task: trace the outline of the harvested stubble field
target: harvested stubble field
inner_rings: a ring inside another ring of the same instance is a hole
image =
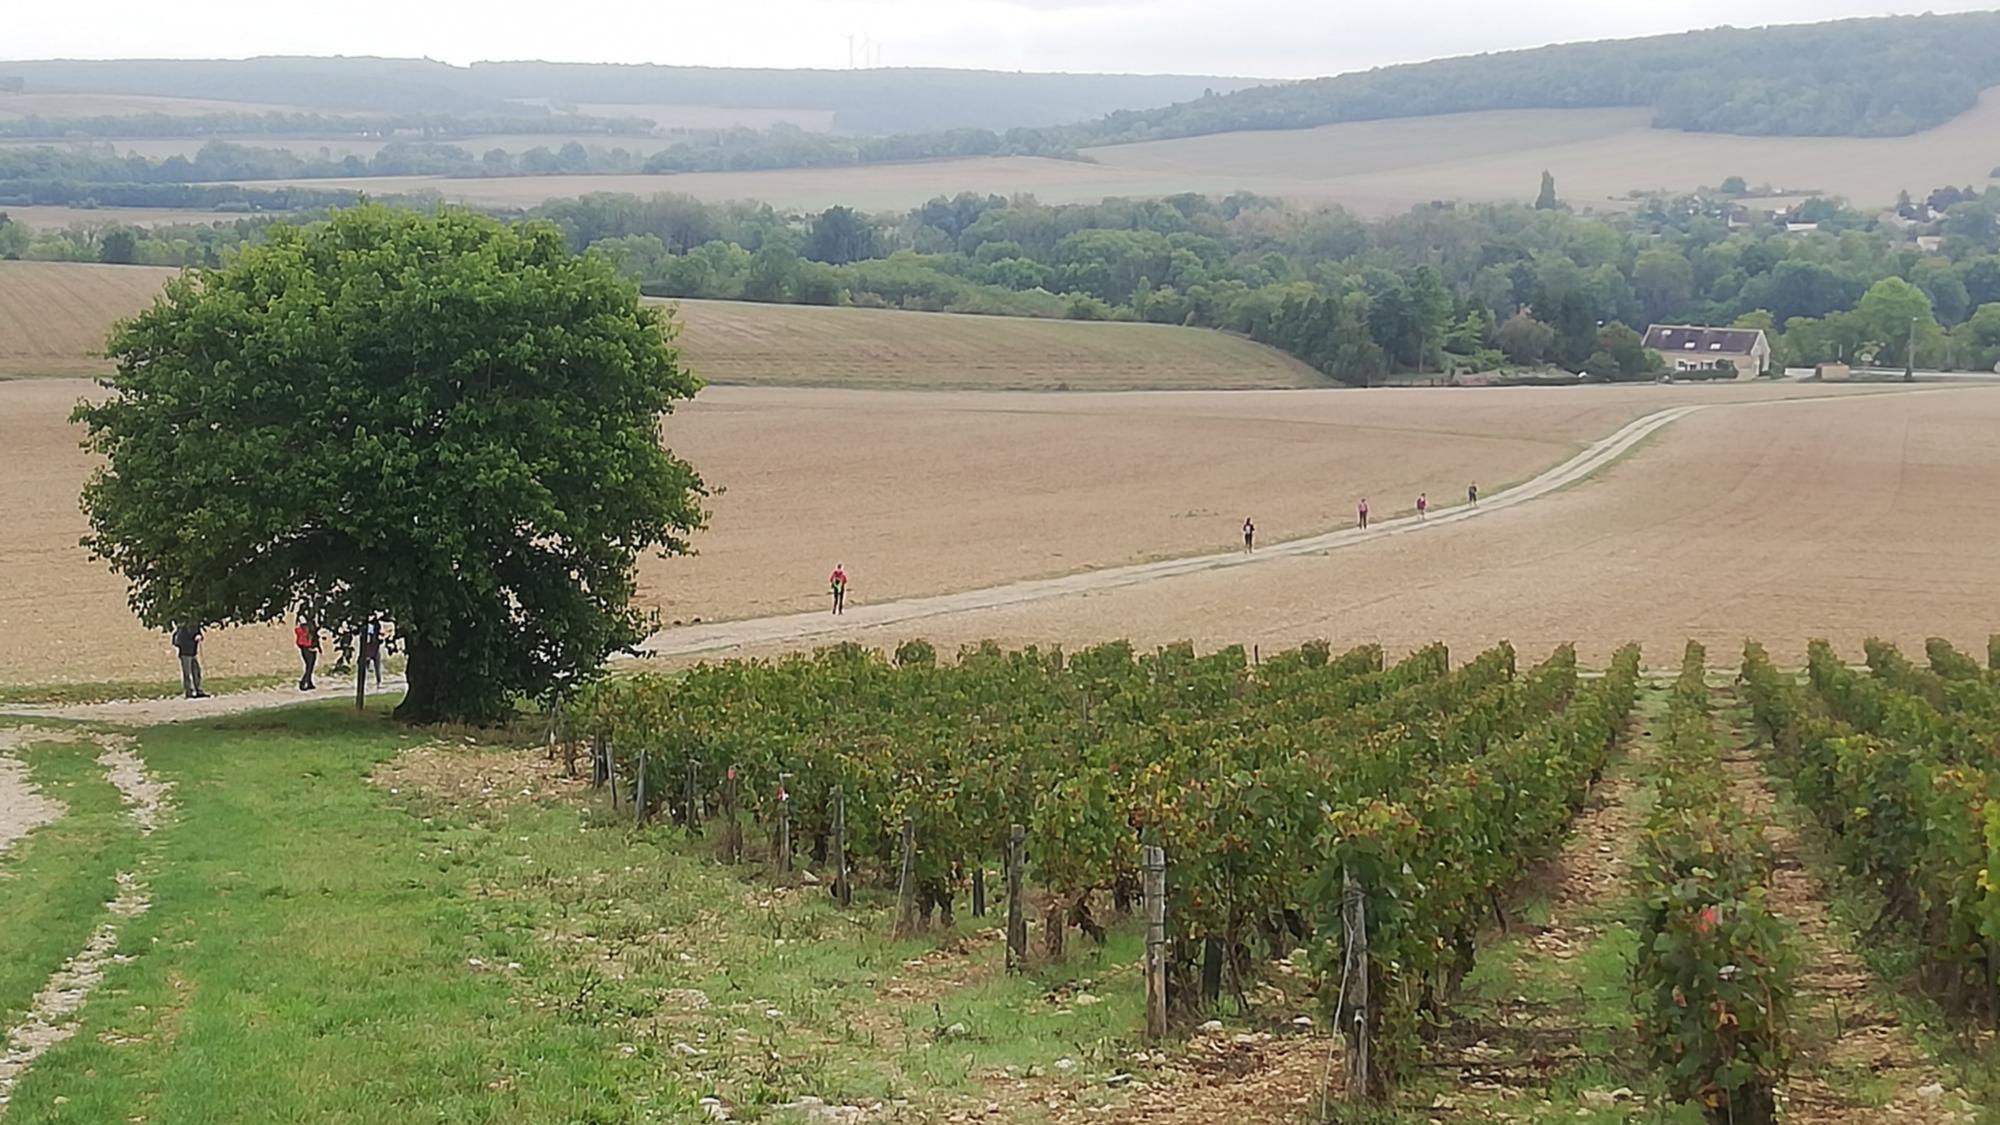
[[[1615,209],[1634,191],[1690,191],[1734,175],[1792,192],[1836,194],[1862,206],[1886,206],[1903,188],[1919,194],[1939,184],[1984,184],[1996,158],[1991,140],[2000,126],[2000,91],[1989,91],[1974,109],[1943,126],[1905,138],[1748,137],[1654,129],[1643,109],[1501,111],[1343,124],[1305,130],[1244,132],[1087,149],[1082,161],[1022,157],[976,158],[839,168],[716,173],[458,178],[412,177],[293,181],[302,186],[364,190],[377,194],[435,190],[445,198],[485,206],[524,207],[592,192],[680,192],[715,201],[753,199],[786,208],[819,209],[836,203],[871,209],[904,209],[959,190],[1034,195],[1048,203],[1087,202],[1107,197],[1248,191],[1287,198],[1338,203],[1363,214],[1386,215],[1440,199],[1480,202],[1529,201],[1544,169],[1555,174],[1564,199],[1582,208]]]
[[[142,267],[14,261],[0,263],[0,375],[69,375],[94,373],[108,366],[98,354],[114,321],[144,308],[175,271]]]
[[[677,309],[684,360],[705,379],[718,383],[887,388],[1082,390],[1285,388],[1324,385],[1322,377],[1283,353],[1225,333],[1163,325],[1079,322],[711,301],[655,301]],[[0,375],[93,374],[110,366],[95,354],[115,320],[143,309],[175,271],[169,269],[0,261]]]
[[[118,207],[10,206],[3,209],[9,218],[36,230],[63,230],[75,225],[93,230],[112,225],[125,225],[144,228],[182,224],[212,224],[286,213],[280,212],[240,213],[201,209]]]
[[[217,99],[190,98],[159,95],[94,93],[22,93],[0,92],[0,119],[36,116],[54,118],[160,114],[171,117],[199,116],[222,113],[302,112],[297,107]]]
[[[1191,638],[1200,648],[1240,643],[1276,650],[1315,636],[1346,644],[1374,641],[1396,652],[1441,637],[1467,652],[1504,638],[1534,657],[1572,639],[1586,658],[1600,663],[1617,642],[1640,641],[1655,662],[1691,636],[1724,653],[1754,635],[1780,651],[1802,651],[1808,638],[1827,637],[1849,652],[1872,634],[1918,649],[1929,635],[1971,642],[1990,631],[1992,561],[2000,547],[2000,390],[1976,388],[1712,408],[1681,419],[1595,478],[1532,503],[1323,555],[1282,559],[1056,600],[933,617],[913,626],[844,629],[832,636],[888,646],[915,632],[946,645],[985,639],[1071,646],[1120,635],[1143,645]],[[861,569],[855,596],[872,594]]]
[[[853,389],[1028,390],[1245,389],[1323,386],[1326,381],[1314,371],[1281,352],[1221,332],[1137,323],[1102,323],[691,300],[677,302],[683,359],[711,383],[838,387]]]
[[[1342,526],[1363,493],[1381,515],[1407,508],[1420,490],[1447,504],[1475,479],[1489,491],[1540,472],[1643,413],[1689,402],[1740,403],[1811,390],[1770,386],[1708,387],[1083,394],[892,392],[714,387],[668,421],[667,440],[724,490],[693,558],[642,562],[643,597],[669,620],[740,618],[817,609],[831,564],[846,562],[860,604],[1228,548],[1244,516],[1255,516],[1267,543]],[[1519,642],[1584,636],[1626,617],[1618,605],[1576,601],[1604,576],[1531,565],[1542,513],[1572,500],[1561,495],[1487,521],[1311,560],[1261,564],[1225,579],[1191,578],[1133,591],[939,621],[934,633],[950,641],[987,635],[1062,641],[1130,634],[1145,642],[1192,635],[1210,643],[1328,636],[1344,641],[1512,635]],[[14,533],[0,543],[0,631],[37,640],[0,655],[0,682],[157,678],[171,664],[162,638],[139,629],[124,606],[121,582],[85,557],[75,496],[91,465],[64,419],[88,381],[51,379],[0,383],[0,446],[20,468],[0,483]],[[2000,400],[1972,393],[1911,397],[1882,410],[1810,406],[1715,412],[1714,419],[1742,417],[1732,457],[1754,457],[1766,444],[1761,425],[1802,433],[1793,455],[1812,451],[1816,410],[1899,435],[1902,404],[1962,399],[1961,427],[1985,423],[1975,406]],[[1711,452],[1694,461],[1612,469],[1611,484],[1576,490],[1593,496],[1663,470],[1678,501],[1712,504],[1723,485],[1796,517],[1798,501],[1717,471]],[[268,672],[291,658],[278,630],[229,630],[214,636],[206,655],[216,673]],[[1681,587],[1651,580],[1644,556],[1626,557],[1613,543],[1614,573],[1627,575],[1633,612],[1699,612]],[[1979,442],[1950,447],[1953,495],[2000,495],[2000,460]],[[1701,540],[1712,547],[1734,540],[1743,561],[1802,549],[1791,536],[1767,542],[1760,526],[1732,524]],[[1967,531],[2000,539],[2000,515],[1925,509]],[[1739,564],[1709,560],[1682,581],[1729,589]],[[1951,605],[1976,579],[1915,590],[1918,604]],[[1651,498],[1589,518],[1645,522]],[[1481,587],[1469,600],[1429,592],[1448,577]],[[1655,448],[1672,452],[1701,415],[1666,431]],[[1846,459],[1831,445],[1806,462],[1817,473]],[[1877,464],[1860,473],[1863,487],[1885,471]]]

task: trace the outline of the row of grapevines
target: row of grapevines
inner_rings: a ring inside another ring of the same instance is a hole
[[[1033,875],[1051,898],[1050,935],[1086,922],[1091,895],[1135,886],[1140,841],[1164,844],[1174,863],[1172,916],[1183,961],[1203,938],[1220,938],[1238,956],[1252,933],[1286,948],[1309,930],[1314,853],[1327,807],[1399,793],[1442,768],[1480,757],[1567,704],[1576,687],[1575,655],[1567,649],[1517,680],[1513,649],[1502,644],[1453,672],[1446,649],[1432,645],[1387,668],[1372,645],[1337,657],[1324,646],[1309,646],[1252,669],[1240,648],[1199,656],[1185,644],[1145,655],[1115,643],[1073,654],[979,646],[941,667],[927,646],[905,645],[893,663],[851,645],[786,659],[703,666],[679,676],[639,676],[600,684],[574,702],[570,730],[611,738],[624,771],[648,761],[650,791],[679,795],[690,763],[706,802],[733,770],[741,809],[766,826],[787,808],[795,838],[825,858],[831,792],[844,792],[851,859],[892,871],[903,819],[916,822],[923,893],[946,904],[969,870],[999,858],[1010,824],[1029,825]]]
[[[1773,860],[1768,845],[1731,794],[1714,733],[1702,645],[1690,642],[1664,718],[1656,776],[1656,801],[1643,834],[1635,873],[1645,906],[1634,978],[1641,1033],[1676,1099],[1700,1105],[1711,1121],[1749,1123],[1775,1120],[1775,1090],[1789,1063],[1787,1012],[1794,955],[1787,927],[1766,906]]]
[[[1833,834],[1843,867],[1874,882],[1883,892],[1887,916],[1912,928],[1924,959],[1926,979],[1958,1010],[2000,1015],[2000,892],[1989,875],[2000,868],[2000,690],[1981,676],[1956,679],[1911,664],[1890,646],[1869,642],[1870,676],[1846,667],[1825,642],[1814,642],[1808,653],[1808,689],[1775,669],[1761,647],[1747,648],[1743,677],[1760,725],[1769,731],[1781,761],[1793,773],[1798,797]],[[1939,647],[1942,668],[1962,672],[1962,665]]]
[[[1472,963],[1475,936],[1501,893],[1556,849],[1626,721],[1637,689],[1638,649],[1621,650],[1606,677],[1580,685],[1572,651],[1566,647],[1512,689],[1510,705],[1470,708],[1428,742],[1380,748],[1404,769],[1400,782],[1340,792],[1324,818],[1316,850],[1323,857],[1316,897],[1323,914],[1321,960],[1335,980],[1348,961],[1347,941],[1365,939],[1369,960],[1367,1027],[1376,1063],[1373,1078],[1386,1090],[1417,1060],[1421,1013],[1447,999]],[[1348,934],[1342,924],[1342,887],[1351,877],[1365,890],[1366,933]],[[1325,1002],[1339,1016],[1349,989],[1326,989]]]

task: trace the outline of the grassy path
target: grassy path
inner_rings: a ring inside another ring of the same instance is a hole
[[[97,762],[97,746],[72,734],[46,733],[17,753],[37,788],[68,807],[65,815],[26,834],[0,861],[0,991],[0,1031],[17,1027],[29,1011],[36,995],[67,959],[88,943],[107,902],[118,895],[117,874],[137,866],[141,834],[126,815],[121,795]]]
[[[1567,844],[1516,913],[1509,933],[1488,941],[1433,1064],[1447,1080],[1430,1092],[1431,1109],[1411,1121],[1624,1122],[1653,1111],[1654,1091],[1633,1033],[1630,973],[1638,936],[1630,920],[1638,912],[1628,875],[1651,796],[1646,777],[1655,746],[1654,725],[1664,716],[1664,691],[1648,684],[1638,699],[1632,736],[1591,794]],[[1681,1121],[1699,1118],[1647,1116],[1639,1119]]]
[[[1879,981],[1854,948],[1853,939],[1831,916],[1828,891],[1809,870],[1805,846],[1790,824],[1796,811],[1783,807],[1755,751],[1758,740],[1748,708],[1732,686],[1714,688],[1715,719],[1726,748],[1724,760],[1736,799],[1762,826],[1776,859],[1768,902],[1773,912],[1794,926],[1801,960],[1793,1006],[1793,1038],[1799,1052],[1779,1098],[1786,1121],[1822,1125],[1864,1125],[1875,1122],[1947,1122],[1972,1120],[1957,1109],[1962,1100],[1945,1073],[1905,1026]]]

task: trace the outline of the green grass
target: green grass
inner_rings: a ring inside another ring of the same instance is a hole
[[[117,894],[116,873],[136,866],[140,837],[124,814],[122,799],[95,762],[96,747],[89,743],[50,742],[33,744],[17,754],[29,765],[31,779],[46,795],[67,805],[66,815],[19,840],[0,862],[0,999],[0,1028],[15,1026],[49,976],[86,941],[104,916],[104,904]]]
[[[1008,1096],[997,1075],[1056,1075],[1109,1100],[1101,1079],[1127,1067],[1142,1023],[1137,938],[1126,927],[1049,973],[1007,977],[1000,943],[974,936],[967,951],[906,966],[936,949],[938,939],[888,940],[889,895],[870,889],[842,910],[819,888],[782,889],[755,869],[714,864],[707,845],[668,825],[633,833],[623,816],[565,799],[472,808],[378,788],[364,779],[413,737],[381,719],[324,705],[146,731],[138,748],[153,772],[174,784],[175,820],[151,839],[154,907],[123,930],[123,953],[86,1009],[83,1032],[45,1056],[18,1089],[8,1122],[145,1120],[228,1121],[630,1122],[698,1119],[697,1098],[719,1094],[746,1120],[804,1094],[857,1103],[901,1097],[931,1108]],[[15,962],[12,911],[0,916],[0,961]],[[49,947],[73,950],[96,915]],[[17,973],[39,984],[47,957]],[[107,896],[101,876],[88,897],[93,907]]]
[[[182,682],[175,680],[99,681],[48,684],[0,685],[0,705],[76,705],[128,700],[176,698],[183,694]],[[212,694],[260,690],[297,682],[297,676],[267,675],[222,675],[204,677],[204,688]]]

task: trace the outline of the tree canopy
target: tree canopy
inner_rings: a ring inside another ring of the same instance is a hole
[[[1570,44],[1388,67],[1307,81],[1262,86],[1150,110],[1117,112],[1079,132],[1078,144],[1107,144],[1245,130],[1305,128],[1347,122],[1502,109],[1651,106],[1659,127],[1760,135],[1902,135],[1932,127],[1972,108],[1981,90],[2000,82],[2000,11],[1843,21],[1750,29],[1724,28],[1650,38]]]
[[[424,216],[373,206],[342,212],[314,228],[278,226],[220,270],[201,270],[170,283],[154,306],[113,330],[108,398],[76,410],[105,465],[83,492],[92,531],[85,544],[131,581],[131,605],[148,626],[255,624],[298,613],[343,633],[379,611],[407,638],[409,692],[396,714],[411,721],[500,719],[518,697],[561,691],[646,635],[649,619],[632,607],[639,550],[682,551],[703,520],[701,477],[659,444],[660,419],[699,388],[672,349],[670,325],[600,255],[575,256],[552,223],[511,225],[460,211]]]

